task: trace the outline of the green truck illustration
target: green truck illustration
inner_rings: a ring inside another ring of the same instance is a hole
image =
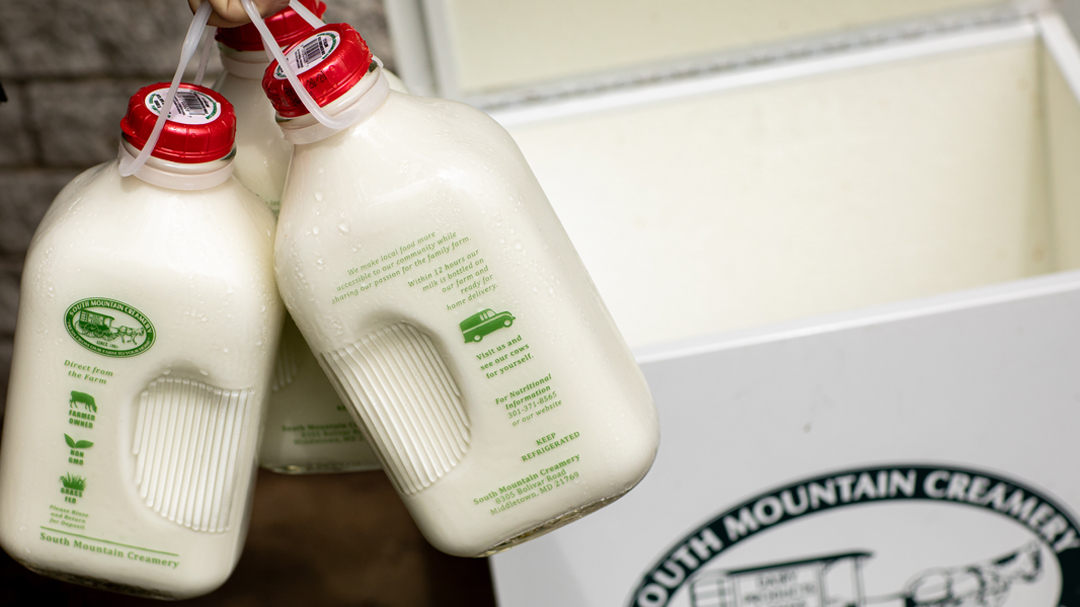
[[[87,310],[81,310],[75,324],[80,334],[91,338],[109,342],[119,338],[121,343],[136,343],[136,338],[145,334],[145,328],[134,329],[124,325],[113,326],[115,318],[104,314]]]
[[[81,310],[77,322],[77,327],[80,333],[93,338],[110,340],[115,337],[117,333],[113,331],[112,324],[115,319],[110,316],[86,310]]]
[[[515,318],[509,311],[495,312],[491,309],[486,309],[465,319],[459,325],[466,343],[481,341],[483,337],[497,330],[511,326]]]
[[[72,391],[69,403],[70,407],[77,409],[80,404],[88,412],[92,412],[96,413],[97,409],[94,397],[86,393],[78,391]]]

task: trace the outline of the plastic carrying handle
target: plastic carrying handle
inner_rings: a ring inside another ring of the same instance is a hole
[[[183,45],[179,64],[175,73],[166,97],[164,104],[149,138],[140,153],[132,160],[128,162],[120,161],[119,170],[121,176],[126,177],[134,175],[146,162],[152,153],[160,137],[184,73],[190,61],[204,36],[212,8],[209,2],[204,1],[195,12]],[[202,68],[198,80],[201,80]]]
[[[326,113],[314,100],[300,81],[296,73],[286,59],[277,42],[263,21],[253,0],[241,0],[245,10],[262,37],[264,48],[270,51],[305,107],[318,122],[329,128],[342,131],[352,125],[352,120],[335,119]],[[325,24],[316,17],[296,0],[290,0],[290,7],[316,28]]]
[[[306,22],[314,28],[317,29],[325,24],[322,20],[313,13],[298,0],[290,0],[289,7],[299,14]]]
[[[289,7],[299,14],[312,28],[317,29],[325,24],[322,20],[299,2],[299,0],[290,0]],[[270,47],[264,44],[264,51],[269,61],[273,62],[275,57]]]

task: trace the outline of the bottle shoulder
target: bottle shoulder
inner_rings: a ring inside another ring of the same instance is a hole
[[[370,116],[339,133],[317,142],[297,145],[297,154],[314,154],[325,156],[361,155],[367,157],[382,156],[390,160],[396,151],[399,155],[421,160],[426,159],[438,162],[475,153],[499,154],[511,149],[517,153],[517,145],[503,127],[481,110],[460,102],[435,98],[418,97],[392,90],[383,105]]]
[[[176,191],[151,185],[133,177],[121,178],[113,161],[91,169],[69,184],[54,201],[34,236],[27,254],[27,268],[61,259],[118,263],[123,260],[141,267],[150,264],[191,271],[204,264],[211,273],[222,273],[225,260],[244,265],[250,271],[261,265],[269,265],[275,222],[273,214],[258,197],[233,178],[218,186],[201,191]]]
[[[399,200],[427,193],[452,191],[464,196],[481,199],[491,195],[503,199],[541,193],[531,170],[516,144],[503,127],[481,111],[459,102],[417,97],[391,92],[385,105],[370,117],[341,133],[316,143],[295,145],[287,191],[283,196],[283,209],[287,199],[304,200],[328,195],[330,191],[348,192],[350,200]]]
[[[92,199],[98,196],[108,178],[107,171],[116,172],[116,161],[100,164],[85,170],[63,187],[50,204],[35,230],[34,235],[28,248],[27,257],[30,258],[43,241],[55,235],[56,230],[62,231],[68,223],[77,206],[81,206],[87,198]]]

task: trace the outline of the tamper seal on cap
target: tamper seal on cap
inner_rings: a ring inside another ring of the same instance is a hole
[[[209,88],[188,83],[181,83],[156,146],[151,155],[156,158],[181,163],[202,163],[224,158],[233,151],[237,120],[232,105],[222,96]],[[156,83],[142,88],[130,99],[127,113],[120,123],[125,141],[140,150],[144,147],[162,110],[170,85],[169,83]]]
[[[324,107],[346,93],[368,73],[372,65],[372,55],[365,41],[352,27],[346,24],[328,24],[312,32],[302,41],[289,48],[284,54],[310,95],[320,107]],[[263,89],[278,114],[285,118],[295,118],[309,113],[276,61],[270,64],[263,77]]]

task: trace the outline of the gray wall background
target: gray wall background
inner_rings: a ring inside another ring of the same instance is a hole
[[[86,168],[116,158],[120,124],[129,96],[148,83],[171,80],[192,14],[184,0],[0,0],[0,79],[9,101],[0,105],[0,419],[6,399],[23,258],[34,231],[52,199],[65,184]],[[328,6],[324,21],[352,24],[391,70],[394,66],[382,0],[325,0]],[[207,80],[210,84],[221,68],[215,51]]]

